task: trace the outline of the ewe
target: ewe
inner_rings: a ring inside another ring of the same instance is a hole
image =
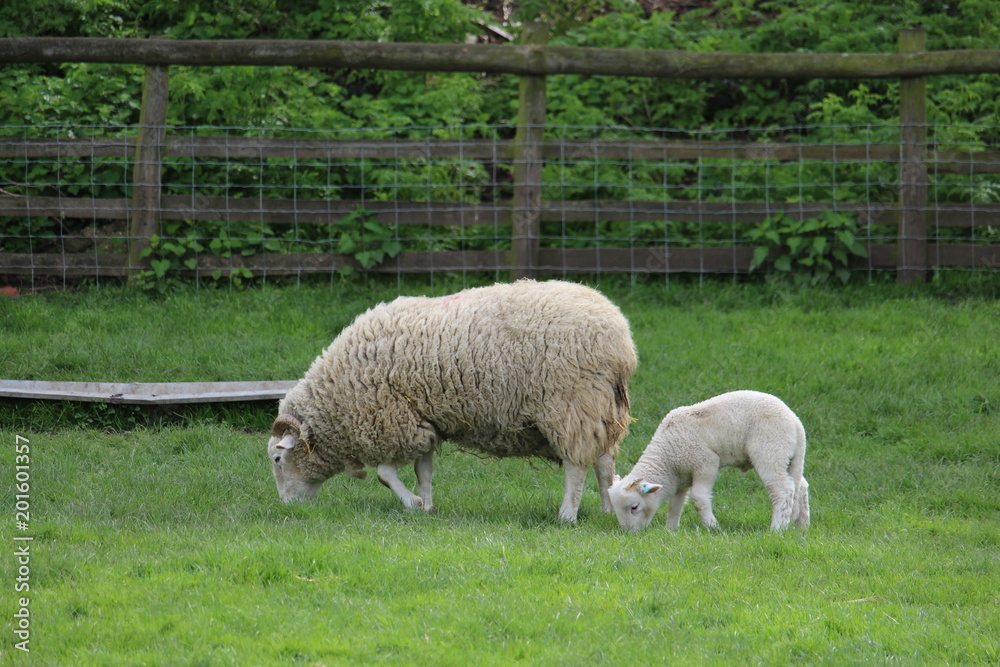
[[[565,493],[558,517],[564,521],[575,522],[588,467],[595,467],[604,512],[612,510],[607,493],[613,479],[615,454],[630,421],[627,385],[638,363],[628,323],[618,308],[593,289],[564,281],[525,281],[467,290],[441,298],[411,297],[373,307],[342,331],[280,403],[268,448],[278,489],[283,500],[312,499],[324,481],[338,472],[364,478],[366,466],[376,466],[379,480],[399,497],[406,508],[432,509],[432,453],[444,439],[499,457],[539,457],[562,462],[565,468]],[[414,463],[419,495],[412,493],[399,479],[398,468]]]

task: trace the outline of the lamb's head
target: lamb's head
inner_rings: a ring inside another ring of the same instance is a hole
[[[631,480],[622,480],[616,479],[608,491],[611,503],[620,525],[625,530],[631,532],[637,532],[649,525],[663,501],[664,493],[662,489],[662,485],[646,482],[641,479]]]
[[[308,501],[313,499],[322,484],[330,475],[321,473],[317,465],[310,459],[311,455],[307,432],[298,418],[288,414],[280,414],[275,420],[272,426],[272,434],[268,444],[268,453],[273,465],[273,472],[279,494],[283,501],[301,500]]]

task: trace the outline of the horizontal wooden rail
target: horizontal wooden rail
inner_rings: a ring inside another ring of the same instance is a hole
[[[180,195],[164,195],[161,199],[161,219],[264,223],[273,224],[332,224],[363,207],[377,221],[385,225],[506,226],[511,224],[511,202],[504,200],[494,204],[430,201],[362,202],[358,200],[327,200],[235,198]],[[712,223],[756,223],[780,212],[796,220],[820,216],[827,210],[856,215],[859,224],[895,224],[900,208],[894,198],[891,202],[727,202],[590,200],[576,201],[542,200],[539,219],[544,222],[645,221],[698,221]],[[128,220],[130,201],[125,199],[105,199],[0,195],[0,216],[22,216],[106,220]],[[942,203],[926,208],[928,224],[946,227],[1000,226],[1000,204]]]
[[[116,38],[28,38],[0,38],[0,63],[110,63],[148,65],[222,66],[284,66],[422,71],[458,71],[541,76],[567,74],[650,77],[684,79],[726,79],[891,78],[954,74],[1000,73],[1000,50],[923,51],[908,53],[776,53],[772,54],[692,52],[665,50],[526,45],[391,43],[314,40],[191,40]]]
[[[234,137],[167,135],[163,155],[167,158],[215,158],[265,160],[279,159],[310,160],[352,159],[511,161],[513,142],[506,140],[470,139],[313,139],[278,137]],[[899,144],[699,141],[678,141],[595,139],[545,139],[542,143],[542,157],[549,161],[613,160],[686,161],[710,160],[799,161],[897,163],[901,160]],[[0,137],[0,158],[15,159],[84,157],[132,158],[136,143],[133,137],[77,139]],[[927,166],[930,171],[945,173],[1000,173],[1000,151],[970,150],[938,150],[928,152]]]
[[[615,273],[646,273],[657,274],[686,272],[745,273],[748,269],[753,249],[749,246],[687,247],[657,246],[637,247],[569,248],[542,247],[539,251],[537,270],[544,275]],[[353,256],[329,253],[299,253],[295,254],[261,254],[242,257],[198,256],[196,269],[183,271],[184,275],[205,277],[218,270],[225,277],[245,267],[259,277],[299,275],[327,275],[347,267],[361,271],[360,265]],[[101,253],[64,253],[8,254],[0,254],[0,275],[49,275],[71,277],[125,277],[131,272],[126,255]],[[441,272],[505,272],[511,268],[509,252],[501,250],[489,251],[405,251],[367,271],[386,274]],[[959,267],[1000,270],[1000,245],[957,243],[928,243],[929,266]],[[854,258],[852,268],[881,270],[897,269],[896,244],[865,244],[869,258]]]

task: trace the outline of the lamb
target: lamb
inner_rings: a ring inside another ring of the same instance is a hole
[[[663,419],[647,447],[629,474],[623,479],[616,478],[609,494],[620,525],[626,531],[637,532],[649,525],[661,504],[668,500],[667,529],[677,530],[689,489],[692,501],[706,527],[713,529],[720,527],[711,508],[711,491],[721,466],[739,467],[745,472],[753,466],[769,492],[773,506],[771,530],[784,530],[793,519],[799,528],[807,528],[809,523],[808,485],[803,476],[806,441],[804,429],[798,417],[778,397],[755,391],[733,391],[693,405],[675,408]]]
[[[469,289],[442,298],[404,297],[373,307],[345,328],[280,402],[268,447],[279,494],[284,501],[313,499],[324,481],[340,471],[363,479],[366,467],[376,466],[379,481],[394,492],[406,508],[432,509],[432,454],[444,439],[498,457],[538,457],[561,462],[565,469],[565,492],[558,518],[575,523],[587,470],[594,466],[605,513],[612,511],[608,491],[613,480],[615,455],[630,422],[628,384],[638,361],[628,322],[619,309],[596,290],[564,281],[523,281]],[[398,468],[412,462],[417,476],[417,495],[399,480]]]

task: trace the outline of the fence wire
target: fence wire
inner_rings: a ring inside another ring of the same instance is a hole
[[[1000,264],[1000,159],[998,126],[927,126],[928,139],[920,170],[904,168],[899,124],[845,126],[819,125],[698,131],[664,128],[546,126],[540,153],[540,182],[524,179],[532,171],[516,161],[518,139],[513,127],[481,125],[334,130],[232,127],[169,127],[156,165],[158,204],[152,212],[136,206],[136,157],[137,128],[108,126],[0,127],[0,276],[3,282],[29,288],[115,281],[226,283],[347,279],[364,274],[419,274],[508,279],[514,271],[554,276],[623,274],[669,283],[675,275],[782,274],[807,282],[866,280],[899,269],[901,189],[923,187],[927,262],[911,268],[936,271],[993,272]],[[519,257],[511,250],[526,234],[535,252]],[[136,221],[152,214],[154,234]],[[518,233],[517,217],[532,222]]]

